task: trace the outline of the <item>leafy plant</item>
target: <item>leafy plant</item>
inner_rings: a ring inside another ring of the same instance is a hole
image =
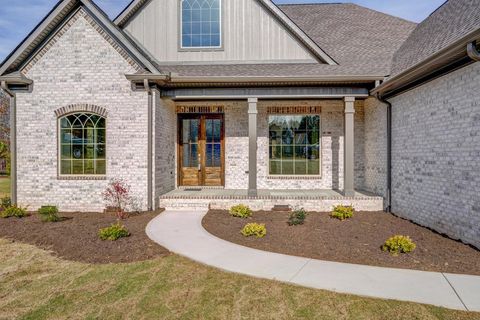
[[[386,240],[385,244],[381,247],[383,251],[387,251],[394,255],[398,255],[400,253],[409,253],[416,249],[416,244],[413,242],[409,236],[397,235],[395,235]]]
[[[251,223],[249,223],[245,225],[241,231],[241,234],[245,236],[246,237],[252,236],[256,236],[257,238],[261,238],[265,236],[267,232],[265,224]]]
[[[11,198],[9,197],[4,197],[0,199],[0,209],[6,209],[10,207],[11,207],[12,203],[11,202]]]
[[[117,217],[120,219],[124,219],[128,216],[125,210],[131,199],[130,192],[130,186],[124,181],[120,179],[113,179],[108,185],[102,195],[104,199],[107,203],[107,206],[111,206],[115,208]]]
[[[305,220],[307,215],[306,211],[302,208],[298,209],[297,209],[292,212],[289,218],[288,223],[290,226],[299,225],[303,224]]]
[[[229,211],[231,215],[235,217],[246,218],[250,217],[252,215],[252,211],[251,210],[248,206],[241,204],[233,206],[232,206]]]
[[[58,215],[58,208],[55,206],[43,206],[37,211],[40,215],[43,222],[57,222],[61,220],[59,216]]]
[[[14,217],[21,218],[25,217],[29,215],[27,212],[27,208],[24,208],[19,206],[13,205],[0,212],[0,217],[5,218]]]
[[[119,222],[115,223],[117,224],[113,224],[109,227],[104,228],[99,230],[99,236],[101,240],[107,240],[114,241],[120,239],[118,238],[126,237],[130,236],[130,234],[126,228]]]
[[[348,206],[338,205],[334,207],[330,215],[331,217],[336,218],[340,220],[344,220],[353,217],[354,213],[354,207],[352,206]]]

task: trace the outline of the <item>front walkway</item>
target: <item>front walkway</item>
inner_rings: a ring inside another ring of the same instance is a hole
[[[146,228],[147,235],[154,241],[173,252],[199,262],[228,271],[239,273],[261,278],[271,279],[313,288],[380,298],[401,300],[436,305],[454,309],[480,311],[480,276],[459,275],[358,265],[317,260],[262,251],[231,243],[213,236],[202,227],[201,222],[207,211],[173,211],[167,210],[151,221]]]

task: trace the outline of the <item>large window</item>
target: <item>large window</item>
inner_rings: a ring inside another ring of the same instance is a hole
[[[222,44],[221,43],[221,0],[181,0],[181,48],[220,48]]]
[[[320,175],[320,115],[269,115],[269,174],[274,175]]]
[[[60,161],[60,175],[104,175],[106,172],[106,161],[105,132],[106,124],[105,118],[95,114],[87,113],[78,113],[65,116],[59,119],[60,123],[60,146],[59,151]]]

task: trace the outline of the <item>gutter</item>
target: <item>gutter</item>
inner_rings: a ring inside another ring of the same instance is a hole
[[[377,80],[384,80],[384,75],[337,76],[326,76],[322,77],[316,76],[297,76],[293,77],[285,76],[275,76],[271,77],[257,76],[181,76],[172,73],[170,82],[173,83],[264,83],[287,82],[373,82]]]
[[[477,41],[471,41],[467,46],[467,53],[470,58],[475,61],[480,61],[480,51],[478,51],[477,46]]]
[[[10,157],[11,171],[10,175],[11,181],[10,180],[11,188],[11,203],[15,205],[17,204],[17,148],[16,141],[17,143],[16,134],[16,94],[9,90],[7,82],[4,80],[0,82],[0,87],[9,95],[10,99],[10,149]]]
[[[394,76],[385,81],[379,86],[373,89],[370,94],[374,95],[381,94],[384,98],[393,96],[452,71],[479,60],[476,57],[480,58],[480,53],[473,45],[480,36],[480,29],[479,29],[463,37],[447,47],[439,51],[433,55],[409,68],[401,73]]]

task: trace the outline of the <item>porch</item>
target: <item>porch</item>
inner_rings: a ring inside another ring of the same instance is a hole
[[[232,206],[240,203],[247,205],[254,210],[270,210],[275,206],[280,206],[301,207],[308,211],[330,211],[332,206],[341,204],[346,205],[352,205],[359,211],[379,211],[383,210],[383,198],[366,191],[357,190],[352,197],[344,196],[340,191],[328,189],[310,189],[306,190],[282,189],[275,190],[269,189],[257,189],[257,195],[253,196],[249,195],[247,189],[231,189],[215,188],[190,187],[186,188],[180,188],[169,192],[161,196],[159,200],[160,206],[170,210],[201,209],[220,209],[227,210]]]

